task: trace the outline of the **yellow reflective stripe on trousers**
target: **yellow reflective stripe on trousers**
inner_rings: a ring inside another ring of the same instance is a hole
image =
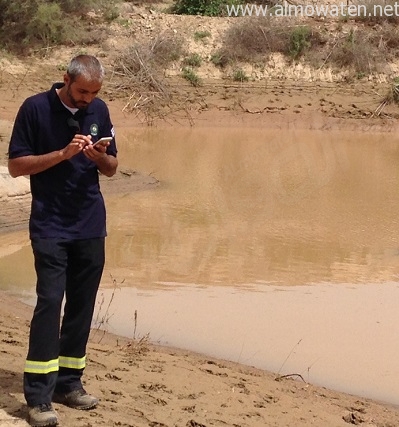
[[[26,360],[24,372],[28,373],[39,374],[47,374],[51,372],[55,372],[59,370],[59,362],[58,358],[53,360],[47,361],[36,361]]]
[[[59,366],[64,368],[79,369],[84,369],[86,365],[86,356],[79,358],[61,356],[59,358]]]

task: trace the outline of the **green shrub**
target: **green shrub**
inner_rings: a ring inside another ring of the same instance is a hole
[[[194,86],[200,86],[202,82],[198,75],[190,68],[188,67],[184,67],[182,71],[182,76]]]
[[[211,55],[210,61],[216,66],[222,68],[223,68],[227,66],[229,62],[229,58],[225,53],[223,50],[219,50],[219,51]]]
[[[223,16],[226,12],[225,7],[227,4],[231,4],[234,0],[176,0],[174,4],[171,9],[172,13],[179,14],[193,15],[212,16]]]
[[[210,32],[205,30],[206,31],[196,31],[194,34],[194,40],[196,41],[203,40],[211,36],[211,34]]]
[[[31,17],[35,15],[38,7],[38,2],[34,0],[22,0],[18,2],[6,0],[0,0],[0,41],[3,46],[7,46],[11,43],[15,42],[21,45],[26,36],[26,28],[30,21]]]
[[[299,58],[304,52],[307,49],[311,46],[311,29],[306,26],[300,26],[293,28],[290,34],[288,48],[288,55],[294,60]]]
[[[106,22],[111,22],[115,20],[119,17],[119,11],[116,5],[112,2],[106,2],[101,8],[103,17]],[[115,3],[116,0],[114,0]]]
[[[76,43],[99,42],[98,28],[87,27],[84,20],[86,13],[94,7],[103,15],[103,19],[108,20],[115,18],[115,5],[119,0],[6,0],[0,0],[0,46],[16,53],[20,53],[45,46],[61,44],[67,42]]]
[[[64,12],[69,13],[78,13],[82,14],[86,13],[91,10],[95,5],[96,7],[96,2],[93,0],[56,0],[55,3],[57,3]]]
[[[246,75],[244,70],[240,69],[235,69],[233,73],[233,80],[236,81],[242,82],[250,80],[248,79],[250,78]]]
[[[63,17],[61,9],[59,5],[54,3],[44,3],[39,5],[37,10],[30,21],[26,28],[26,36],[28,40],[38,39],[46,44],[56,44],[64,42],[64,28],[65,22],[63,22]]]
[[[196,53],[194,53],[188,56],[189,57],[184,58],[183,63],[184,65],[192,67],[198,67],[201,65],[202,61],[202,59],[200,55]]]

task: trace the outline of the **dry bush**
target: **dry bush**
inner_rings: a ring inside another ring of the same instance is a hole
[[[398,105],[399,103],[399,80],[397,77],[392,83],[387,93],[378,106],[375,110],[372,116],[381,116],[385,107],[391,104],[395,104]]]
[[[339,68],[352,68],[358,73],[371,73],[377,70],[377,65],[381,63],[377,58],[379,53],[371,41],[368,33],[361,30],[357,30],[351,29],[349,34],[340,38],[339,42],[334,49],[330,57],[330,60],[333,65]]]
[[[272,17],[263,17],[257,19],[249,18],[231,26],[224,38],[222,48],[214,54],[211,60],[214,64],[222,67],[238,62],[257,63],[268,60],[271,54],[277,52],[284,54],[291,61],[301,60],[315,68],[329,66],[336,70],[350,70],[361,76],[383,71],[389,61],[394,61],[398,57],[399,49],[399,29],[397,25],[384,22],[371,28],[367,25],[349,23],[337,31],[333,35],[326,25],[324,29],[299,23],[293,19],[288,21]]]
[[[177,37],[173,32],[166,32],[159,35],[157,39],[143,44],[136,44],[130,47],[121,55],[116,59],[113,72],[115,79],[115,90],[120,92],[129,97],[129,102],[125,105],[125,110],[144,114],[145,118],[147,122],[152,122],[155,116],[163,115],[162,110],[168,107],[170,96],[167,84],[164,77],[164,71],[172,62],[178,60],[183,53],[183,39]]]
[[[370,74],[376,72],[383,72],[385,68],[390,61],[395,61],[398,55],[399,47],[399,28],[395,25],[386,23],[371,28],[366,25],[352,24],[350,22],[345,27],[340,29],[333,33],[328,30],[319,30],[315,37],[312,37],[312,45],[303,55],[304,61],[314,68],[330,67],[334,70],[348,70],[356,73],[358,77]]]
[[[100,44],[108,39],[109,35],[109,30],[106,26],[97,25],[95,26],[90,26],[86,29],[82,27],[74,26],[74,32],[69,34],[68,38],[65,43],[73,46],[80,45],[86,46],[91,45]]]
[[[240,21],[238,24],[231,26],[227,32],[223,41],[223,47],[214,55],[215,59],[213,62],[217,65],[224,66],[238,61],[247,62],[252,62],[267,61],[272,53],[281,53],[287,56],[291,60],[296,60],[303,56],[306,52],[323,43],[322,38],[316,29],[303,25],[299,25],[294,19],[290,20],[286,19],[282,20],[277,17],[250,18]]]
[[[326,29],[320,28],[316,30],[316,31],[312,29],[311,38],[311,45],[304,51],[302,56],[304,62],[308,64],[314,68],[318,68],[323,67],[330,53],[330,49],[334,46],[336,40],[331,35]]]
[[[389,61],[394,61],[397,59],[399,50],[399,29],[396,25],[392,24],[385,23],[381,26],[377,26],[374,31],[370,34],[369,38],[371,43],[383,54],[385,59]]]
[[[183,54],[183,38],[177,36],[172,32],[166,31],[168,32],[163,33],[157,38],[149,46],[152,56],[154,63],[159,66],[166,68],[168,66],[173,62],[178,60]]]
[[[373,31],[363,28],[352,28],[349,33],[340,36],[334,46],[331,47],[331,51],[329,57],[329,62],[334,67],[351,69],[360,75],[383,71],[389,60],[396,58],[399,45],[399,32],[394,26],[388,25]]]
[[[277,19],[273,17],[268,17],[255,19],[251,17],[232,25],[227,31],[223,41],[223,46],[218,53],[219,58],[224,58],[223,64],[239,61],[248,62],[257,61],[261,59],[267,60],[271,53],[284,51],[289,39],[289,33],[280,26]]]
[[[140,356],[145,356],[150,350],[150,342],[149,333],[143,337],[131,340],[127,344],[122,347],[125,352],[125,356],[128,363],[137,362]]]

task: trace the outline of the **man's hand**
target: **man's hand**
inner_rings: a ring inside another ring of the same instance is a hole
[[[108,142],[105,144],[99,144],[94,147],[91,143],[84,146],[83,151],[84,155],[89,159],[96,163],[98,170],[104,175],[110,177],[114,175],[116,171],[118,163],[117,159],[113,156],[106,153],[106,150],[110,143]]]
[[[71,158],[80,152],[85,149],[85,147],[91,144],[91,135],[86,136],[84,135],[76,134],[70,143],[62,150],[61,151],[61,155],[63,159],[67,160]]]
[[[106,150],[110,143],[108,142],[105,144],[97,144],[94,148],[93,144],[90,143],[84,146],[83,151],[84,155],[91,160],[95,162],[99,161],[99,160],[105,156]]]

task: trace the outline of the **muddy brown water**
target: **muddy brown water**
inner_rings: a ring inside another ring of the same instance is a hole
[[[108,330],[129,336],[149,334],[151,341],[192,350],[286,374],[301,374],[305,380],[340,390],[397,404],[399,367],[399,279],[398,215],[399,203],[399,138],[393,134],[213,128],[133,129],[123,128],[118,133],[119,160],[122,166],[156,177],[161,185],[151,190],[118,192],[107,195],[108,219],[107,262],[95,320],[105,319]],[[18,293],[32,303],[34,276],[29,245],[23,232],[8,237],[0,250],[0,277],[3,288]]]

